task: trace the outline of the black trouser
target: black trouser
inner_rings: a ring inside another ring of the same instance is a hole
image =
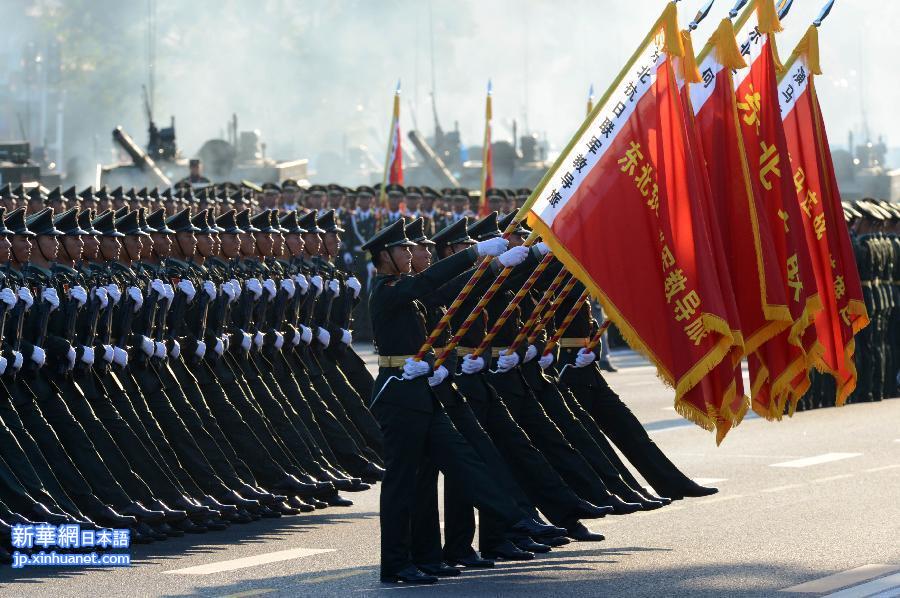
[[[350,383],[361,397],[368,397],[372,396],[374,382],[374,378],[367,368],[365,362],[351,346],[344,350],[337,360],[342,372],[344,373]]]
[[[381,574],[393,574],[411,564],[411,546],[410,531],[413,503],[418,473],[424,458],[430,458],[444,474],[447,481],[458,485],[466,496],[483,511],[491,512],[508,527],[525,516],[511,500],[503,494],[493,482],[491,475],[484,463],[454,427],[446,413],[436,405],[434,412],[418,411],[379,401],[372,409],[384,435],[386,471],[381,487],[380,508],[381,532]]]
[[[337,361],[326,351],[318,358],[326,379],[356,428],[360,433],[367,447],[379,455],[383,452],[383,441],[377,423],[363,400],[362,396],[371,397],[371,384],[367,394],[361,396],[350,382]]]

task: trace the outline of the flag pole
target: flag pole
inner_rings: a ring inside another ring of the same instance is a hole
[[[482,164],[480,186],[479,208],[478,213],[479,217],[489,214],[486,196],[487,189],[492,185],[492,155],[490,146],[492,134],[491,128],[492,122],[492,81],[488,79],[485,108],[485,125],[483,138],[482,157]]]
[[[401,85],[401,80],[398,79],[394,95],[392,117],[390,126],[385,160],[382,181],[379,190],[378,206],[383,208],[386,204],[386,194],[385,190],[393,152],[394,135],[399,118]]]
[[[521,345],[528,337],[530,332],[538,320],[542,315],[548,303],[554,298],[569,274],[567,270],[563,269],[557,275],[531,313],[525,323],[520,330],[513,342],[504,352],[508,355],[517,351]]]
[[[589,88],[587,103],[586,116],[590,116],[591,112],[593,111],[594,103],[594,87],[592,82]]]
[[[568,327],[589,297],[589,291],[585,289],[581,295],[574,303],[546,345],[544,350],[543,355],[547,355],[551,353]]]

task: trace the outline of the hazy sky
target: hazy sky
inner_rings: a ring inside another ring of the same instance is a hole
[[[411,129],[414,113],[420,129],[430,135],[433,124],[430,101],[432,38],[438,111],[445,130],[458,121],[465,144],[481,144],[484,91],[489,77],[494,81],[495,138],[511,138],[511,122],[547,138],[556,147],[564,145],[584,114],[587,89],[592,82],[599,97],[665,5],[663,0],[238,0],[95,0],[78,0],[85,8],[65,17],[51,34],[67,39],[97,30],[89,60],[67,55],[92,88],[87,98],[83,89],[69,91],[69,108],[77,107],[77,114],[67,114],[68,138],[87,148],[92,137],[107,145],[111,128],[122,123],[143,145],[146,126],[141,108],[140,85],[146,81],[147,6],[155,1],[157,18],[156,117],[164,124],[174,114],[183,153],[193,156],[204,140],[220,136],[233,111],[238,113],[241,129],[260,129],[273,157],[316,157],[321,151],[340,151],[345,143],[368,145],[378,162],[383,159],[393,89],[399,77],[403,83],[402,128]],[[820,31],[822,68],[819,89],[832,144],[845,145],[848,130],[861,131],[863,105],[873,136],[883,132],[889,145],[900,139],[896,61],[900,48],[895,24],[900,23],[900,1],[839,0]],[[780,53],[786,58],[824,2],[820,0],[797,0],[777,40]],[[732,3],[719,0],[693,37],[698,52]],[[682,24],[700,7],[701,0],[683,0],[679,5]],[[6,2],[0,16],[14,24],[21,7]],[[44,0],[35,3],[65,8],[69,2]],[[104,73],[102,81],[89,79],[92,73]],[[77,30],[65,29],[77,20]]]

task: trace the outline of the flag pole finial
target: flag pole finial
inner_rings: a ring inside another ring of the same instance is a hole
[[[817,17],[813,22],[813,25],[818,28],[829,14],[834,4],[834,0],[829,0],[823,8]]]
[[[488,79],[487,88],[487,93],[488,95],[492,95],[492,79],[490,78]]]
[[[735,4],[729,12],[729,19],[733,19],[737,17],[741,9],[746,5],[748,0],[737,0]]]
[[[698,12],[694,18],[688,25],[688,29],[691,31],[695,30],[700,22],[708,15],[715,0],[708,0],[701,8]]]
[[[778,16],[779,20],[783,19],[788,13],[792,5],[793,0],[780,0],[780,8],[778,8]]]
[[[401,80],[402,79],[398,78],[395,90],[395,93],[399,95],[401,91]]]

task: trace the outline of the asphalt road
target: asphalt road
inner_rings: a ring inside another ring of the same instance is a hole
[[[0,596],[350,596],[362,594],[453,596],[824,596],[900,596],[900,400],[800,413],[778,424],[748,417],[717,449],[713,436],[681,419],[671,407],[672,393],[656,379],[654,370],[631,353],[613,357],[622,370],[609,376],[610,383],[623,396],[665,452],[693,478],[720,487],[720,494],[700,499],[688,499],[656,511],[593,521],[590,526],[608,537],[601,543],[573,543],[528,563],[501,563],[493,570],[470,572],[428,588],[384,586],[378,582],[378,488],[352,495],[355,506],[232,527],[226,531],[182,538],[134,548],[132,568],[99,570],[49,569],[0,570]]]

